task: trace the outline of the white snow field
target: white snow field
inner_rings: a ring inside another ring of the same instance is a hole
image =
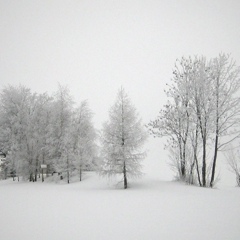
[[[13,182],[11,179],[0,181],[0,224],[1,228],[0,235],[0,240],[36,240],[40,239],[61,240],[83,240],[87,239],[112,240],[122,239],[147,240],[174,240],[178,239],[189,240],[240,240],[240,189],[236,187],[223,187],[215,189],[206,189],[169,181],[163,181],[145,176],[142,180],[130,182],[130,188],[125,190],[118,187],[112,182],[100,178],[94,173],[89,172],[85,174],[82,182],[74,182],[70,184],[63,182],[59,183],[51,182]]]

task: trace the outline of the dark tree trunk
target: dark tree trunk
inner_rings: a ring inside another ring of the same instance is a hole
[[[236,173],[236,178],[237,186],[239,186],[240,188],[240,174],[238,173]]]
[[[199,124],[201,135],[202,141],[203,147],[202,145],[203,150],[202,163],[202,185],[199,186],[206,187],[206,150],[207,132],[206,128],[207,126],[207,119],[205,115],[205,121],[203,124],[201,116],[201,112],[199,108],[199,104],[197,100],[197,116]]]
[[[70,182],[69,175],[69,171],[68,169],[67,173],[68,185]]]
[[[194,176],[193,172],[194,174],[195,161],[195,159],[191,165],[190,172],[189,180],[189,184],[193,185],[194,183]]]
[[[196,167],[198,179],[199,185],[202,186],[202,184],[200,176],[199,167],[197,154],[198,144],[198,132],[199,134],[198,129],[198,125],[196,125],[195,139],[194,154],[194,158],[196,163]]]
[[[199,185],[202,186],[202,184],[200,176],[199,168],[198,161],[196,153],[193,155],[195,155],[194,158],[195,156],[196,166],[198,179]]]
[[[184,182],[186,179],[186,163],[185,165],[186,159],[186,151],[185,147],[186,149],[186,145],[184,142],[183,150],[183,154],[181,164],[181,174],[182,176],[181,177]]]
[[[80,181],[82,181],[82,169],[80,165]]]
[[[124,178],[124,189],[127,189],[128,185],[127,184],[127,178],[126,169],[125,160],[124,162],[123,172]]]
[[[8,170],[9,169],[5,168],[4,173],[5,181],[7,178],[7,176]]]
[[[217,78],[216,95],[216,132],[215,141],[214,156],[212,168],[212,173],[211,177],[210,186],[212,188],[214,183],[215,175],[216,163],[218,151],[218,147],[219,131],[219,78]]]
[[[184,152],[183,154],[184,150],[182,148],[182,143],[181,139],[178,139],[179,145],[179,149],[180,161],[180,165],[179,174],[180,180],[184,180],[185,178],[185,167],[184,156]]]
[[[34,181],[37,182],[37,168],[35,171],[35,177]]]
[[[42,182],[44,182],[44,178],[43,169],[42,170]]]
[[[188,111],[186,111],[187,121],[187,125],[186,130],[184,136],[184,140],[182,140],[183,142],[183,155],[182,160],[183,160],[181,165],[182,167],[181,172],[182,170],[182,178],[185,182],[186,180],[186,146],[188,137],[189,127],[189,115]],[[188,106],[188,100],[186,100],[185,104],[186,110]]]
[[[67,173],[68,185],[70,183],[70,179],[69,166],[69,159],[67,155]]]
[[[204,135],[203,144],[203,151],[202,166],[202,186],[205,187],[206,187],[206,140]]]
[[[212,172],[210,184],[211,189],[212,188],[214,183],[215,175],[216,163],[218,151],[218,133],[217,133],[215,141],[214,157],[213,161]]]
[[[34,182],[33,174],[31,172],[30,175],[30,179],[29,177],[30,182]]]

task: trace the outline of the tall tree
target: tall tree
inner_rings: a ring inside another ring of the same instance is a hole
[[[93,125],[92,118],[93,115],[88,105],[87,101],[83,101],[77,109],[75,110],[71,129],[72,133],[72,149],[74,161],[75,168],[79,171],[79,176],[80,182],[82,179],[82,170],[88,170],[93,168],[94,161],[96,154],[96,146],[95,142],[97,134]]]
[[[73,101],[68,88],[63,86],[59,85],[58,91],[55,95],[54,100],[52,107],[52,111],[50,123],[50,131],[49,146],[50,144],[49,152],[53,162],[53,166],[56,171],[60,173],[64,174],[66,173],[68,184],[70,181],[70,176],[73,169],[72,158],[70,158],[71,149],[71,137],[70,130],[72,118],[73,110]]]
[[[31,157],[27,153],[27,146],[28,140],[27,131],[29,122],[28,119],[30,113],[30,109],[32,104],[32,95],[29,89],[25,87],[21,86],[16,87],[10,86],[6,86],[3,90],[1,94],[1,104],[0,109],[1,113],[0,128],[1,128],[0,135],[0,143],[2,148],[6,153],[11,155],[11,159],[7,157],[9,163],[12,167],[9,167],[10,171],[14,172],[18,175],[25,175],[31,174],[32,168],[32,162]]]
[[[166,145],[167,148],[170,148],[171,153],[174,167],[179,179],[186,181],[189,179],[189,172],[191,168],[189,162],[190,154],[188,145],[190,136],[192,130],[192,126],[191,124],[192,120],[191,111],[192,113],[191,104],[192,103],[191,94],[192,80],[195,73],[197,62],[196,60],[182,58],[181,60],[177,60],[175,64],[175,68],[173,72],[173,77],[170,84],[167,84],[168,89],[165,92],[168,98],[167,102],[160,111],[159,116],[155,120],[151,121],[148,125],[150,133],[157,137],[168,137],[168,141]]]
[[[213,95],[214,97],[213,101],[215,105],[214,118],[214,154],[213,158],[211,175],[210,186],[212,187],[214,183],[215,177],[216,166],[218,151],[222,149],[225,146],[232,142],[240,136],[239,124],[240,120],[240,99],[239,95],[240,85],[240,68],[236,66],[235,62],[231,60],[229,55],[221,54],[216,58],[211,61],[211,78],[213,79],[214,89]]]
[[[206,187],[208,186],[213,187],[215,179],[215,175],[218,152],[225,146],[239,137],[240,107],[240,99],[239,95],[240,83],[239,75],[240,71],[233,61],[231,61],[229,56],[221,53],[219,56],[208,61],[203,57],[197,57],[188,59],[184,58],[180,61],[176,62],[172,84],[166,92],[169,99],[157,119],[149,123],[150,132],[155,136],[167,136],[170,140],[170,146],[178,150],[173,152],[177,161],[174,161],[179,172],[180,179],[184,180],[193,179],[194,171],[196,171],[197,179],[200,186]]]
[[[146,152],[142,151],[142,148],[147,137],[146,133],[139,117],[134,106],[132,105],[128,96],[122,87],[118,93],[117,98],[115,104],[111,108],[109,112],[109,121],[104,124],[101,137],[102,143],[102,155],[103,161],[101,166],[100,173],[109,177],[113,175],[122,174],[125,190],[128,186],[128,177],[137,177],[141,176],[141,166],[140,161],[146,156]]]

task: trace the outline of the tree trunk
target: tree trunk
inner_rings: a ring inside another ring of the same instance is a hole
[[[201,110],[200,112],[198,101],[197,102],[197,116],[199,124],[201,134],[202,142],[203,146],[202,147],[203,154],[202,159],[202,187],[206,187],[206,150],[207,134],[207,129],[206,131],[207,124],[207,120],[205,115],[205,121],[203,124],[201,116]]]
[[[67,173],[68,185],[70,182],[70,177],[69,174],[70,176],[69,171],[69,160],[67,155]]]
[[[216,95],[216,132],[215,141],[214,156],[212,168],[212,173],[211,178],[210,185],[211,189],[213,187],[215,175],[216,163],[218,151],[218,147],[219,131],[219,78],[217,78]]]
[[[8,169],[6,167],[4,171],[5,181],[7,178]]]
[[[35,179],[34,179],[36,183],[37,181],[37,168],[35,171]]]
[[[240,174],[238,173],[236,173],[236,178],[237,186],[239,186],[240,188]]]
[[[178,139],[179,146],[179,150],[180,164],[180,169],[177,170],[179,170],[180,180],[184,180],[185,178],[185,167],[184,156],[184,152],[183,154],[184,150],[182,148],[182,140],[180,139]]]
[[[188,179],[189,184],[193,185],[194,183],[194,176],[193,172],[195,164],[195,161],[192,162],[194,163],[192,163],[190,168],[190,172],[189,181]]]
[[[82,181],[82,169],[80,165],[80,181]]]
[[[198,179],[199,185],[202,186],[202,183],[201,182],[199,168],[198,161],[196,153],[194,153],[195,157],[194,155],[196,163],[196,167]]]
[[[215,143],[214,156],[212,169],[212,173],[211,177],[210,186],[212,188],[214,183],[215,175],[216,163],[218,151],[218,133],[216,136]]]
[[[201,187],[202,185],[200,176],[199,167],[197,154],[198,144],[198,125],[196,125],[195,140],[195,145],[193,145],[194,153],[194,160],[196,164],[197,175],[199,184]]]
[[[125,160],[124,162],[123,172],[124,178],[124,189],[127,189],[128,185],[127,187],[127,182],[126,169]]]
[[[68,184],[70,183],[69,176],[69,170],[67,170],[67,174]]]
[[[205,187],[206,187],[206,140],[204,135],[203,142],[203,151],[202,166],[202,186]]]
[[[183,146],[183,154],[181,164],[181,172],[182,176],[181,176],[183,181],[187,180],[186,179],[186,144],[184,141]]]
[[[30,175],[30,179],[29,177],[30,182],[34,182],[33,174],[31,172]]]
[[[184,140],[182,140],[183,142],[183,155],[182,170],[181,169],[182,173],[182,177],[185,182],[186,180],[186,146],[188,137],[189,127],[189,114],[187,110],[186,111],[187,121],[187,125],[184,136]],[[186,110],[188,106],[188,100],[186,100],[185,104]]]
[[[42,170],[42,182],[44,182],[44,178],[43,169]]]

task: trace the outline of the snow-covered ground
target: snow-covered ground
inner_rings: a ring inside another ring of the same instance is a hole
[[[47,181],[43,183],[15,182],[8,180],[0,181],[0,239],[7,240],[17,239],[22,240],[36,240],[40,239],[61,240],[77,240],[94,239],[105,240],[130,239],[139,240],[143,239],[150,240],[173,240],[177,239],[190,240],[240,240],[240,189],[233,186],[210,189],[188,186],[176,182],[164,181],[146,175],[143,179],[131,183],[129,189],[124,190],[115,186],[114,181],[110,182],[100,178],[94,173],[86,173],[82,182],[74,182],[70,184]]]

